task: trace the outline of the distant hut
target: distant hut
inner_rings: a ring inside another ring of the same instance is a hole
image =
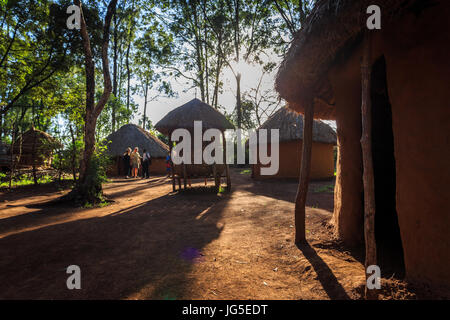
[[[37,167],[46,167],[51,166],[53,158],[54,150],[59,147],[61,147],[61,143],[56,139],[47,133],[33,127],[21,135],[14,144],[13,151],[14,156],[17,157],[20,155],[19,166],[32,166],[33,164]]]
[[[11,156],[9,150],[10,150],[10,146],[7,144],[0,141],[0,170],[3,171],[7,171],[11,164]]]
[[[195,98],[189,102],[171,111],[154,126],[160,132],[166,135],[169,139],[169,146],[172,147],[171,137],[172,133],[175,129],[182,128],[188,130],[194,138],[194,121],[202,121],[202,127],[203,131],[214,128],[222,131],[222,140],[224,148],[224,160],[226,153],[226,144],[224,132],[227,129],[233,129],[234,127],[224,115],[209,105]],[[203,178],[214,178],[216,186],[220,185],[220,177],[225,176],[227,180],[227,188],[229,189],[231,184],[228,165],[224,164],[216,164],[212,165],[204,164],[190,164],[174,165],[172,170],[173,188],[175,191],[175,180],[178,180],[179,188],[181,188],[181,179],[184,179],[184,186],[186,189],[186,183],[188,179]]]
[[[450,187],[450,109],[448,99],[450,88],[450,61],[447,56],[450,51],[450,1],[379,0],[375,1],[342,1],[320,0],[294,40],[278,72],[275,88],[292,109],[305,114],[305,124],[312,114],[315,118],[336,120],[338,144],[337,175],[333,221],[336,234],[345,243],[353,245],[364,241],[364,200],[375,199],[375,237],[379,263],[388,260],[392,263],[397,259],[399,266],[404,262],[404,271],[407,279],[413,282],[430,284],[450,288]],[[380,30],[368,30],[366,23],[368,5],[377,4],[381,9],[382,25]],[[373,165],[374,193],[363,185],[370,172],[363,173],[370,153]],[[397,249],[389,259],[388,254],[393,248]],[[371,148],[367,148],[367,141],[371,141]],[[372,228],[370,222],[367,235]]]
[[[279,172],[275,175],[265,176],[260,174],[261,163],[252,165],[252,178],[298,178],[300,172],[303,132],[303,116],[285,107],[283,107],[271,116],[259,129],[267,129],[268,133],[268,137],[270,137],[270,129],[279,129]],[[328,125],[320,121],[314,121],[313,128],[313,138],[311,168],[310,179],[326,179],[334,176],[334,147],[336,144],[336,135],[333,129]],[[270,143],[267,148],[270,150]]]
[[[126,124],[106,138],[107,144],[107,154],[113,158],[113,165],[108,170],[108,175],[126,175],[123,163],[123,155],[128,147],[132,149],[138,146],[141,156],[144,148],[150,153],[151,157],[150,173],[162,174],[166,173],[165,160],[169,150],[168,146],[149,132],[134,124]]]

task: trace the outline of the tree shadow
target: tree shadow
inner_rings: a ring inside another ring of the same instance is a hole
[[[302,243],[297,245],[297,246],[313,267],[322,286],[325,291],[329,297],[333,300],[346,300],[350,298],[332,271],[329,267],[311,246],[306,242]]]
[[[240,179],[243,184],[242,189],[246,190],[255,194],[273,198],[294,203],[296,198],[298,181],[291,179],[269,179],[255,180],[248,176],[240,175],[239,181]],[[334,193],[327,190],[326,186],[334,186],[334,179],[327,180],[310,181],[307,196],[306,206],[325,210],[333,213],[334,205]]]
[[[71,221],[14,234],[0,239],[0,284],[0,298],[5,299],[119,299],[136,297],[142,299],[162,299],[183,298],[190,285],[189,273],[196,263],[208,263],[209,257],[204,255],[203,250],[207,244],[219,237],[223,227],[217,226],[227,202],[228,197],[211,194],[169,194],[143,203],[118,210],[106,216]],[[66,268],[70,265],[78,265],[81,269],[81,290],[68,290],[66,286],[67,275]],[[41,214],[45,213],[46,208],[42,208]]]
[[[73,185],[73,181],[69,180],[63,180],[59,182],[58,181],[47,183],[35,185],[16,186],[10,191],[6,188],[0,189],[0,203],[5,202],[20,200],[27,198],[31,196],[50,196],[61,190],[69,188]]]

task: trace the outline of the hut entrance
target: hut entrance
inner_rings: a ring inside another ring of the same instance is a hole
[[[372,146],[375,192],[376,211],[375,218],[375,233],[377,249],[377,260],[383,275],[390,276],[394,273],[400,277],[404,277],[404,263],[403,252],[396,208],[396,173],[394,153],[394,147],[392,123],[392,111],[388,93],[386,71],[386,63],[384,57],[380,57],[374,64],[372,68],[371,87],[372,117]]]

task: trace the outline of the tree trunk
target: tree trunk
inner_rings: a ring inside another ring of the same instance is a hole
[[[37,175],[36,160],[36,146],[37,134],[38,133],[34,132],[32,150],[32,172],[34,185],[37,185],[38,183]],[[33,132],[34,130],[34,125],[33,127]]]
[[[221,47],[222,43],[222,35],[223,34],[219,33],[218,38],[217,51],[217,55],[216,53],[217,60],[215,72],[215,80],[212,104],[215,109],[219,108],[218,107],[218,96],[220,81],[220,74],[222,67]]]
[[[237,116],[238,128],[241,128],[242,120],[242,113],[241,98],[240,83],[241,79],[241,75],[239,72],[236,76],[236,83],[237,87],[236,94],[236,108]]]
[[[376,265],[377,261],[376,255],[375,228],[375,200],[374,179],[373,168],[371,127],[371,99],[370,95],[371,79],[371,35],[366,32],[365,39],[363,57],[361,65],[362,97],[361,113],[362,119],[362,133],[361,142],[363,165],[364,204],[364,225],[365,247],[366,251],[365,264],[366,272],[369,265]],[[369,290],[366,285],[365,291],[366,299],[377,299],[377,293],[375,289]],[[366,273],[366,280],[369,275]]]
[[[130,81],[131,77],[130,68],[129,57],[131,45],[131,29],[128,41],[129,40],[128,42],[126,54],[126,60],[127,78],[127,110],[131,109],[130,108]]]
[[[205,72],[205,85],[206,99],[206,103],[208,104],[210,103],[209,94],[209,76],[208,63],[208,59],[207,42],[206,44],[207,38],[207,27],[205,23],[204,32],[204,39],[205,43],[204,50]]]
[[[302,157],[301,162],[300,174],[297,194],[295,202],[295,243],[300,244],[306,241],[305,230],[305,223],[306,201],[308,189],[310,169],[311,162],[312,140],[313,119],[314,113],[314,108],[313,99],[309,98],[305,106],[305,111],[303,125]]]
[[[118,28],[117,23],[117,15],[115,12],[114,17],[114,30],[113,35],[114,39],[113,46],[113,60],[114,58],[113,65],[113,87],[112,92],[115,97],[117,97],[118,80],[117,75],[117,57],[118,51],[117,53],[118,48],[117,29]],[[112,104],[112,129],[113,133],[115,131],[116,119],[116,111],[115,109],[116,105]]]
[[[97,177],[97,172],[90,172],[91,160],[95,150],[95,134],[97,119],[107,102],[112,91],[112,86],[109,68],[108,53],[110,29],[111,20],[116,8],[117,0],[111,0],[107,8],[104,24],[101,53],[102,57],[103,81],[104,90],[97,104],[95,104],[95,70],[89,35],[80,0],[75,0],[75,4],[80,7],[81,15],[81,33],[85,58],[86,80],[86,106],[84,136],[84,148],[83,157],[80,168],[80,175],[77,184],[67,198],[74,200],[78,203],[83,205],[86,203],[97,203],[103,200],[102,186]]]
[[[75,183],[77,181],[76,168],[76,154],[77,156],[76,149],[76,141],[75,139],[73,130],[72,125],[69,125],[69,127],[72,143],[72,155],[71,159],[72,169],[73,179]]]
[[[145,131],[146,123],[146,114],[147,104],[148,88],[148,83],[146,82],[144,86],[144,104],[143,121],[143,128]]]

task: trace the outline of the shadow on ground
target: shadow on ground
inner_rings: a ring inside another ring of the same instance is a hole
[[[14,234],[0,239],[0,285],[0,299],[118,299],[131,297],[138,293],[140,298],[157,299],[183,299],[184,288],[190,283],[186,275],[201,256],[202,248],[220,235],[222,228],[217,227],[217,222],[220,218],[228,197],[211,194],[188,194],[170,194],[119,210],[106,216],[72,221]],[[68,290],[66,286],[66,268],[70,265],[77,265],[81,268],[82,290]],[[3,219],[2,224],[17,219],[14,223],[24,223],[24,216],[15,218]],[[37,217],[44,216],[47,208],[43,207],[40,212],[32,214]]]

